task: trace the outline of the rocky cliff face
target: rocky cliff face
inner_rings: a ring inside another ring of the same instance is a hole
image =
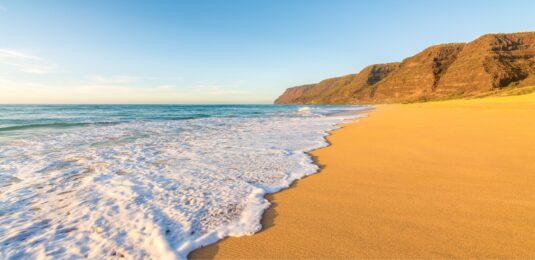
[[[372,86],[383,79],[398,68],[399,63],[390,63],[386,64],[377,64],[368,66],[358,73],[324,80],[316,84],[305,85],[287,89],[275,102],[277,104],[332,104],[349,103],[367,100],[370,100]]]
[[[308,84],[310,85],[305,85],[293,87],[286,89],[284,93],[275,101],[278,104],[290,104],[299,103],[299,100],[307,89],[315,85],[316,84]]]
[[[372,97],[372,101],[377,102],[396,102],[414,99],[424,96],[429,96],[435,91],[440,82],[443,75],[447,72],[448,68],[456,59],[459,53],[463,50],[464,44],[446,44],[440,45],[432,46],[417,54],[402,61],[397,70],[393,72],[390,76],[373,86]]]
[[[413,56],[405,59],[400,63],[379,64],[368,66],[358,73],[325,80],[318,83],[288,89],[274,103],[279,104],[341,104],[402,102],[476,95],[505,87],[531,85],[535,84],[535,31],[525,33],[499,34],[485,35],[469,43],[461,43],[445,44],[432,46]]]
[[[535,68],[535,32],[524,33],[506,34],[485,35],[467,44],[463,50],[458,56],[457,61],[451,65],[441,81],[437,89],[437,95],[451,94],[458,95],[468,95],[506,87],[513,85],[525,85],[534,84]]]

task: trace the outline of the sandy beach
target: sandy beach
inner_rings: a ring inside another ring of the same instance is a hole
[[[291,188],[267,197],[273,204],[264,214],[263,230],[252,236],[227,239],[191,253],[189,258],[329,258],[415,258],[419,257],[454,258],[535,258],[535,94],[521,96],[499,97],[402,105],[382,105],[359,122],[345,124],[344,128],[332,132],[328,139],[332,146],[311,152],[323,169],[319,173],[298,181]]]

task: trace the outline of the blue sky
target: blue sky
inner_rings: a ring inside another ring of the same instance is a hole
[[[114,0],[100,1],[0,1],[0,103],[271,103],[286,87],[315,82],[325,78],[357,72],[366,65],[400,60],[415,53],[432,44],[470,41],[482,34],[500,32],[533,31],[535,27],[533,16],[535,1],[311,1],[276,1],[118,1]]]

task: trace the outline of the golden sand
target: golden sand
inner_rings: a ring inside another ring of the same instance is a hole
[[[438,102],[406,105],[387,105],[379,107],[359,123],[351,123],[333,133],[328,139],[333,145],[311,153],[323,167],[320,173],[300,180],[290,188],[268,197],[274,205],[264,215],[263,221],[264,230],[252,236],[230,238],[192,253],[191,258],[356,258],[411,258],[420,257],[535,258],[535,94],[521,96]]]

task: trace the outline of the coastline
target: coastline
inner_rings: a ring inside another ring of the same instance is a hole
[[[292,187],[298,181],[312,175],[318,174],[323,167],[318,162],[316,157],[311,153],[317,150],[327,147],[331,145],[327,138],[332,132],[342,128],[345,123],[352,122],[358,122],[359,119],[367,117],[368,112],[375,110],[373,105],[356,105],[354,110],[344,111],[340,111],[333,113],[328,113],[325,118],[331,118],[337,121],[329,123],[329,129],[322,130],[321,142],[297,152],[302,154],[305,158],[301,163],[305,163],[302,170],[307,169],[306,171],[297,173],[293,172],[285,179],[283,185],[278,187],[262,188],[256,188],[254,192],[247,196],[248,205],[237,222],[218,228],[202,236],[197,239],[184,244],[178,248],[178,258],[182,259],[187,258],[193,252],[201,248],[215,244],[230,237],[238,237],[257,234],[270,224],[264,222],[265,216],[267,209],[273,205],[272,199],[272,195]],[[310,107],[303,107],[308,111]]]
[[[529,190],[535,183],[535,176],[529,175],[535,168],[530,156],[535,153],[535,124],[532,113],[535,109],[535,94],[521,96],[447,101],[405,105],[389,105],[379,106],[359,123],[345,123],[345,127],[334,130],[326,138],[331,145],[311,152],[311,156],[320,169],[318,174],[298,180],[285,190],[265,196],[272,204],[264,213],[262,220],[263,229],[251,237],[228,238],[190,253],[189,258],[314,258],[337,257],[524,257],[535,256],[535,212],[535,194]]]

